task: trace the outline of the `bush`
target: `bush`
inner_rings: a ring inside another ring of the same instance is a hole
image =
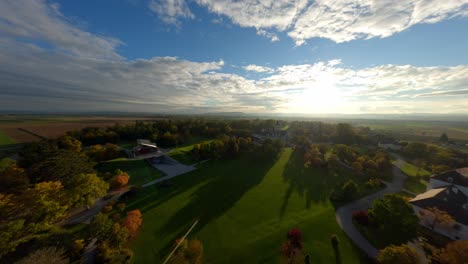
[[[364,226],[368,226],[369,224],[369,218],[367,210],[362,210],[358,211],[354,211],[352,214],[352,218],[359,224]]]

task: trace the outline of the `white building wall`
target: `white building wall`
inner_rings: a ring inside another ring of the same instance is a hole
[[[452,227],[446,227],[436,226],[433,231],[440,234],[455,240],[468,240],[468,226],[465,225],[460,223],[457,223],[459,226],[458,230]],[[432,217],[431,215],[427,215],[423,216],[420,215],[420,211],[424,209],[414,205],[412,205],[413,209],[420,220],[420,224],[430,229],[431,229],[430,222],[431,224]]]

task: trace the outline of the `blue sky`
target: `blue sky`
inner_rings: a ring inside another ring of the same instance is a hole
[[[291,1],[282,0],[248,1],[212,0],[125,0],[77,1],[5,0],[0,3],[0,59],[4,62],[0,67],[0,110],[67,111],[77,112],[94,111],[178,112],[185,113],[225,111],[299,113],[468,113],[468,0],[425,1],[405,0],[395,2],[387,0]]]

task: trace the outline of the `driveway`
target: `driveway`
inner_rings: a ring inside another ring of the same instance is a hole
[[[358,247],[370,257],[375,259],[379,251],[366,240],[352,223],[352,212],[358,210],[366,210],[372,206],[374,200],[381,198],[386,194],[398,192],[402,190],[406,177],[397,166],[392,166],[393,182],[385,182],[386,188],[376,193],[367,196],[341,207],[336,210],[336,220],[341,228],[355,244]],[[397,157],[397,165],[401,164],[404,161],[399,157]]]
[[[175,177],[189,172],[194,170],[197,168],[193,165],[187,165],[183,164],[172,158],[168,156],[164,156],[164,162],[151,164],[153,167],[163,172],[166,176],[157,179],[151,182],[142,185],[142,187],[147,187],[158,183]]]

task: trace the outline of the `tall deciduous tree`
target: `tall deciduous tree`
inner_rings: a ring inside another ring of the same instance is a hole
[[[74,177],[69,180],[69,188],[68,195],[69,193],[70,202],[72,206],[88,206],[93,205],[96,199],[100,197],[104,196],[109,188],[110,185],[93,173],[89,173],[87,174],[80,174]]]
[[[421,263],[416,252],[407,245],[403,245],[399,246],[391,245],[381,250],[378,255],[377,260],[379,264],[416,264]]]
[[[15,263],[18,264],[67,264],[69,263],[69,259],[65,256],[65,251],[62,249],[58,249],[54,247],[48,247],[50,248],[45,248],[37,250],[33,252],[24,258],[17,262]]]
[[[436,207],[430,207],[420,212],[423,214],[428,214],[427,216],[430,223],[429,224],[432,230],[436,229],[434,228],[440,225],[444,225],[449,226],[455,223],[455,221],[452,216],[445,211],[441,210]]]
[[[398,195],[392,194],[388,194],[382,199],[375,200],[372,207],[369,211],[369,220],[378,227],[379,230],[388,241],[394,244],[399,244],[404,243],[414,238],[416,235],[418,223],[418,219],[412,208],[404,198]],[[398,233],[394,231],[398,229]]]

